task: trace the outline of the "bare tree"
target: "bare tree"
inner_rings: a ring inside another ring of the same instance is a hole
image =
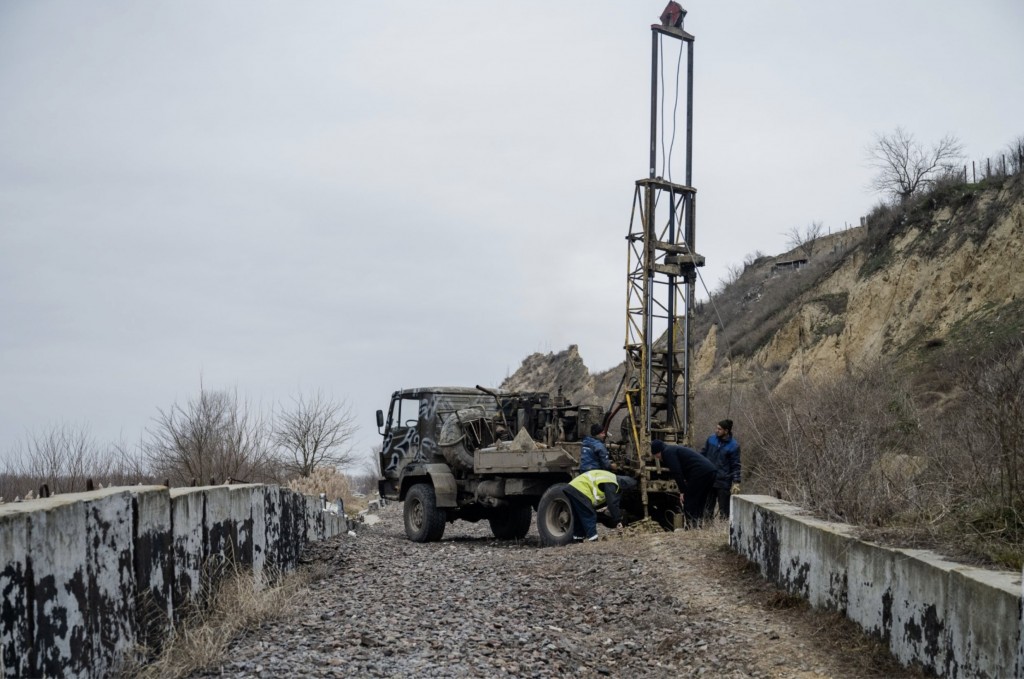
[[[318,392],[307,396],[301,395],[293,400],[291,407],[283,408],[274,431],[274,443],[285,452],[285,467],[289,472],[307,477],[320,466],[346,467],[355,461],[351,441],[358,428],[350,407],[344,400],[337,401]]]
[[[721,282],[723,288],[730,286],[739,280],[744,271],[743,265],[734,263],[732,264],[728,264],[726,268],[726,273]]]
[[[212,480],[269,481],[276,480],[276,467],[270,440],[270,430],[261,414],[252,411],[248,403],[239,400],[236,393],[225,391],[209,391],[201,386],[199,395],[182,406],[174,403],[168,411],[160,410],[153,428],[146,431],[150,438],[144,443],[144,455],[157,479],[169,479],[174,484],[187,485],[193,482],[206,483]]]
[[[87,425],[77,426],[64,423],[52,425],[37,433],[29,436],[26,441],[25,450],[21,456],[23,461],[21,475],[32,481],[33,486],[46,484],[51,494],[85,490],[87,479],[102,479],[107,477],[112,466],[111,460],[104,455],[92,436]]]
[[[757,263],[758,261],[766,256],[763,252],[759,250],[755,250],[755,251],[744,256],[743,264],[744,270]]]
[[[795,226],[791,227],[786,233],[788,246],[792,249],[796,249],[800,251],[807,260],[811,259],[817,241],[820,237],[824,228],[822,221],[815,221],[807,225],[802,232],[799,227]]]
[[[928,151],[913,136],[898,126],[892,134],[876,136],[874,144],[867,151],[868,162],[879,172],[871,184],[873,189],[880,191],[902,202],[930,185],[944,174],[951,172],[963,158],[963,146],[956,137],[949,135],[944,137]]]
[[[1008,157],[1008,173],[1015,174],[1024,171],[1024,135],[1020,135],[1007,146],[1006,154]]]

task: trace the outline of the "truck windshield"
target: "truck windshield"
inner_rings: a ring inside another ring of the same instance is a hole
[[[482,408],[489,417],[497,412],[497,405],[493,397],[486,394],[464,394],[436,393],[417,397],[401,397],[394,400],[391,406],[387,431],[396,428],[416,428],[421,421],[432,421],[437,425],[451,413],[472,406]]]

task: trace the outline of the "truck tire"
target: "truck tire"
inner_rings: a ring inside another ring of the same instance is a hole
[[[446,519],[444,510],[437,507],[435,491],[431,485],[424,483],[419,483],[410,488],[404,502],[404,523],[407,536],[411,541],[423,543],[440,540],[444,532]]]
[[[471,407],[456,411],[447,417],[443,422],[438,439],[438,445],[445,459],[452,468],[472,472],[474,467],[474,457],[473,450],[466,445],[470,443],[465,427],[469,427],[474,423],[479,423],[486,419],[485,411],[479,407]]]
[[[572,542],[573,532],[573,518],[571,506],[565,492],[569,484],[559,483],[548,488],[539,501],[537,512],[537,527],[541,544],[545,546],[561,546]]]
[[[525,537],[529,530],[532,519],[532,507],[528,505],[515,505],[508,507],[496,514],[492,515],[489,519],[490,526],[494,537],[500,540],[521,539]]]

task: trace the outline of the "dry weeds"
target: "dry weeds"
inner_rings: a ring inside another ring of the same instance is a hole
[[[257,581],[250,572],[237,569],[212,592],[209,605],[203,609],[194,611],[180,622],[160,655],[152,662],[137,661],[124,668],[120,676],[144,679],[176,679],[216,664],[224,659],[231,642],[246,632],[262,627],[267,622],[290,615],[301,605],[304,592],[310,583],[324,577],[324,563],[314,567],[278,577],[273,585]],[[146,657],[145,649],[138,649],[137,658]]]

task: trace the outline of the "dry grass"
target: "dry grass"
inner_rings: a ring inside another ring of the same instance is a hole
[[[346,514],[352,516],[367,508],[368,504],[365,498],[356,497],[353,487],[353,482],[351,478],[336,468],[330,467],[322,467],[315,470],[307,477],[297,477],[289,481],[287,485],[291,489],[306,495],[318,496],[322,493],[326,494],[328,502],[332,502],[337,499],[342,499]]]
[[[250,572],[237,570],[222,581],[211,596],[209,605],[201,610],[196,610],[182,621],[159,656],[150,663],[134,662],[122,670],[121,677],[138,677],[144,679],[174,679],[214,665],[223,659],[232,641],[251,630],[257,629],[268,621],[289,616],[301,603],[301,595],[309,583],[318,577],[314,569],[305,570],[279,577],[273,586],[257,583]],[[140,649],[137,657],[146,657],[145,649]]]
[[[318,495],[325,492],[329,501],[340,498],[347,502],[351,495],[351,486],[348,477],[338,470],[332,467],[322,467],[313,471],[309,476],[292,478],[288,483],[289,488],[307,495]]]

